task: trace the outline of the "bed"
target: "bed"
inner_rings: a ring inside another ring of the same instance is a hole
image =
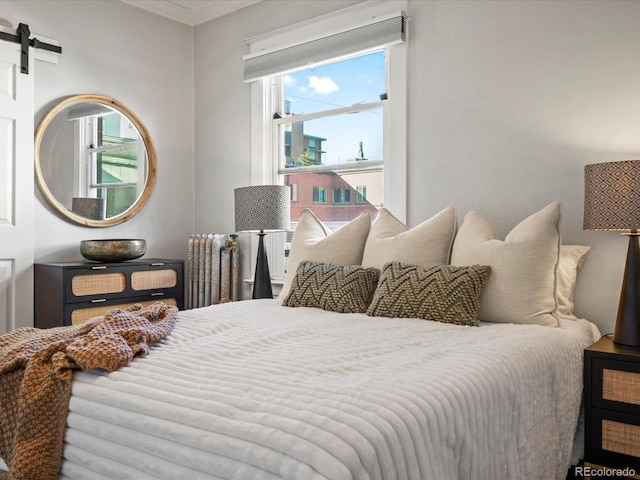
[[[181,313],[172,335],[145,358],[134,360],[128,367],[110,374],[76,373],[69,409],[61,479],[232,478],[265,479],[497,479],[502,478],[563,479],[581,446],[576,434],[581,396],[582,349],[594,341],[591,323],[582,320],[561,322],[561,327],[483,323],[477,328],[411,319],[393,319],[329,312],[314,308],[286,308],[277,300],[257,300],[208,307]]]
[[[59,478],[64,480],[145,479],[341,479],[426,480],[564,479],[583,451],[581,413],[583,350],[600,337],[595,325],[574,315],[573,289],[588,247],[562,244],[559,231],[561,207],[556,201],[522,221],[501,241],[481,216],[471,211],[458,229],[455,210],[448,208],[411,230],[382,208],[375,222],[363,215],[332,233],[310,212],[303,212],[292,241],[289,267],[280,298],[236,302],[185,311],[171,317],[172,331],[145,356],[112,373],[96,370],[74,373]],[[166,311],[166,307],[152,306],[155,315]]]

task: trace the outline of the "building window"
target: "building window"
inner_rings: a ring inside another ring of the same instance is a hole
[[[325,187],[313,187],[313,203],[320,203],[324,204],[327,203],[327,188]]]
[[[291,202],[297,202],[299,199],[299,185],[297,184],[289,184],[290,188],[290,198]]]
[[[333,188],[333,204],[350,204],[350,198],[351,188]]]
[[[357,195],[356,202],[357,204],[366,203],[367,201],[367,186],[365,185],[358,185],[356,188]]]

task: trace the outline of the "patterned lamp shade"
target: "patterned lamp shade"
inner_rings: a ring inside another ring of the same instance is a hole
[[[281,231],[290,229],[290,187],[283,185],[263,185],[238,188],[234,190],[235,198],[235,231],[256,232]]]
[[[640,160],[621,161],[595,164],[585,166],[585,185],[584,218],[583,229],[588,230],[601,230],[624,231],[640,230]]]
[[[76,214],[85,218],[95,220],[105,220],[106,216],[106,204],[105,199],[101,198],[79,197],[72,197],[72,206],[71,211]]]

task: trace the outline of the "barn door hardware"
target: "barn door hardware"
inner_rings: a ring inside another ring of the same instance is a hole
[[[48,44],[40,41],[36,38],[29,39],[30,33],[29,26],[26,24],[20,23],[16,31],[16,35],[0,31],[0,39],[21,44],[21,73],[25,74],[29,74],[29,46],[36,48],[42,49],[56,53],[62,53],[62,48],[59,46]]]

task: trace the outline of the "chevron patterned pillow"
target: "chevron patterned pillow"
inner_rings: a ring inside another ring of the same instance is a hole
[[[366,313],[371,316],[410,318],[417,318],[461,325],[477,325],[477,316],[481,291],[489,276],[491,270],[489,266],[476,265],[465,267],[438,265],[426,267],[414,266],[398,262],[388,262],[383,267],[374,297]]]
[[[341,313],[364,313],[369,305],[377,285],[380,271],[374,268],[365,268],[358,265],[350,266],[340,266],[328,263],[301,261],[298,266],[288,296],[283,300],[283,305],[291,307],[314,307]]]

